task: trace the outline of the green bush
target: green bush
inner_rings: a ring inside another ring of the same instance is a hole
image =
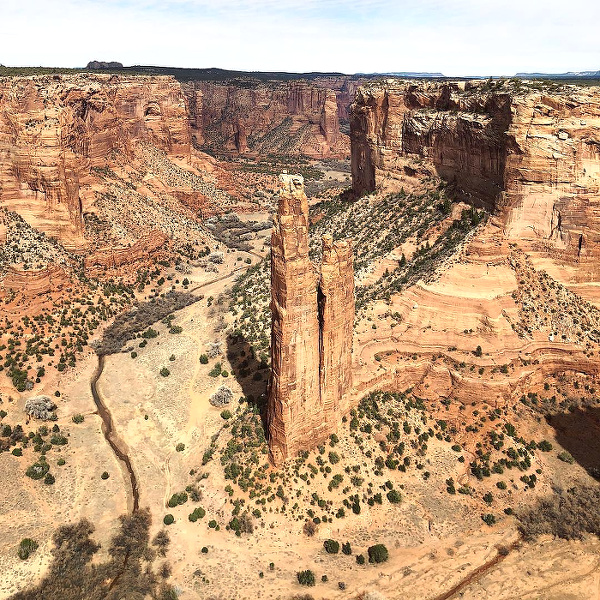
[[[550,442],[546,440],[543,440],[537,443],[538,450],[539,449],[544,452],[548,452],[552,450],[553,446]]]
[[[489,526],[493,526],[496,522],[496,518],[493,514],[489,513],[487,514],[481,516],[481,517],[484,522]]]
[[[559,460],[560,460],[568,464],[574,464],[575,460],[573,456],[567,451],[561,451],[557,456]]]
[[[170,372],[168,368],[164,367],[162,367],[160,371],[160,375],[163,377],[168,377],[170,374]]]
[[[223,410],[220,414],[221,418],[222,418],[225,420],[231,419],[232,415],[231,411],[227,410]]]
[[[306,586],[315,586],[315,577],[314,573],[310,570],[305,570],[297,572],[297,579],[299,584]]]
[[[101,478],[104,480],[107,480],[109,477],[109,473],[106,471],[105,471],[101,474]]]
[[[163,519],[163,523],[166,525],[170,525],[175,522],[173,521],[175,520],[173,515],[169,513],[170,514],[166,514]]]
[[[36,541],[30,538],[25,538],[20,541],[18,552],[18,557],[22,560],[26,560],[32,553],[36,551],[39,545]]]
[[[44,479],[44,483],[47,485],[52,485],[55,483],[55,479],[53,475],[51,473],[47,473]]]
[[[72,417],[72,421],[76,424],[80,424],[83,422],[84,422],[85,417],[81,414],[77,414]]]
[[[221,373],[222,371],[222,367],[221,363],[216,363],[213,368],[209,373],[209,376],[213,377],[217,377],[222,374]]]
[[[169,330],[169,333],[174,334],[178,334],[182,333],[183,329],[181,326],[175,325],[176,326],[172,326]]]
[[[175,448],[177,452],[183,452],[185,449],[185,444],[183,443],[178,443]]]
[[[330,554],[336,554],[339,552],[340,546],[339,542],[336,541],[332,539],[328,539],[324,541],[324,547],[327,553]]]
[[[388,551],[385,545],[381,544],[376,544],[368,548],[368,555],[370,563],[382,563],[387,561],[389,557]]]
[[[189,521],[194,522],[195,522],[199,519],[203,519],[206,514],[206,512],[202,507],[198,507],[194,509],[194,510],[188,517]]]
[[[39,480],[45,477],[49,470],[49,465],[45,461],[41,460],[26,468],[26,475],[32,479]]]
[[[132,351],[130,354],[131,358],[134,359],[138,356],[138,353],[136,351]]]
[[[350,541],[342,544],[342,553],[346,555],[351,555],[352,553]]]
[[[208,364],[209,360],[207,355],[206,354],[202,354],[201,356],[200,354],[199,360],[201,364]]]
[[[401,494],[396,490],[390,490],[387,494],[388,501],[391,503],[400,503],[402,500]]]
[[[172,495],[168,502],[168,506],[171,508],[181,505],[185,504],[188,499],[188,495],[184,491],[180,493],[176,493]]]
[[[360,554],[356,556],[356,560],[357,564],[362,565],[364,565],[366,561],[364,555]]]
[[[22,449],[20,448],[14,448],[12,451],[12,455],[19,457],[23,456],[22,455]]]

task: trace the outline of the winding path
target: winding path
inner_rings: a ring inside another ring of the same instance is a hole
[[[130,459],[125,449],[125,445],[115,432],[112,416],[105,404],[98,390],[98,381],[104,370],[105,359],[105,355],[98,355],[98,364],[90,383],[92,395],[102,421],[102,432],[109,445],[119,460],[125,467],[129,476],[133,500],[132,512],[137,512],[139,509],[139,501],[140,497],[138,481]]]

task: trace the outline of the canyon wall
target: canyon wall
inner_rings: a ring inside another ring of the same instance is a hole
[[[323,239],[324,256],[320,281],[309,257],[308,234],[308,203],[301,176],[282,175],[278,211],[275,215],[271,243],[271,305],[272,319],[271,342],[271,374],[268,393],[267,422],[271,460],[277,465],[301,451],[322,443],[337,429],[339,421],[347,408],[344,404],[346,393],[352,385],[351,360],[354,309],[352,247],[348,241],[333,242],[329,237]]]
[[[499,218],[506,236],[513,239],[526,239],[539,248],[567,261],[596,261],[600,253],[600,91],[596,88],[505,82],[418,83],[389,80],[381,84],[370,84],[359,89],[351,111],[352,171],[354,192],[360,195],[382,187],[400,189],[403,180],[422,168],[438,175],[452,185],[458,196],[495,213]]]
[[[86,207],[86,195],[82,191],[90,186],[91,168],[109,166],[112,152],[120,152],[130,156],[134,144],[140,141],[150,142],[168,153],[186,156],[190,155],[190,139],[186,103],[179,83],[170,77],[129,77],[85,74],[0,78],[0,205],[17,212],[32,226],[66,242],[81,239],[83,228],[82,214]]]
[[[190,123],[198,144],[204,150],[221,153],[261,155],[274,154],[300,154],[315,158],[343,158],[349,155],[349,139],[340,130],[338,95],[335,89],[302,80],[283,82],[263,82],[244,80],[225,82],[196,81],[182,84],[190,109]],[[340,85],[340,102],[346,101],[345,97]]]

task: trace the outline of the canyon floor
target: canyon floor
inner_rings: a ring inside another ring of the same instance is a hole
[[[362,198],[350,209],[324,194],[312,202],[315,238],[329,230],[358,238],[357,281],[365,298],[357,314],[353,347],[356,407],[329,442],[277,470],[268,464],[261,414],[268,375],[268,229],[261,231],[244,251],[218,244],[224,258],[213,271],[191,263],[184,275],[171,266],[162,271],[163,283],[151,283],[160,294],[173,285],[194,296],[193,301],[127,341],[122,351],[107,355],[95,388],[111,416],[118,442],[130,460],[139,489],[139,504],[152,514],[151,537],[164,528],[172,539],[167,557],[173,571],[169,579],[182,599],[318,598],[507,599],[590,600],[600,598],[600,544],[596,538],[568,541],[542,536],[533,542],[521,540],[515,515],[557,489],[593,483],[600,436],[590,435],[581,449],[581,427],[597,433],[599,346],[588,334],[599,327],[598,300],[592,288],[562,285],[559,265],[544,262],[534,252],[503,242],[494,219],[484,220],[465,205],[456,203],[447,211],[433,210],[426,186],[404,197]],[[23,423],[23,407],[29,395],[47,394],[57,402],[57,427],[69,443],[50,443],[45,456],[55,479],[53,486],[26,476],[25,469],[39,458],[31,444],[20,455],[0,452],[0,474],[8,491],[0,501],[0,598],[5,598],[36,583],[51,563],[52,534],[58,525],[85,517],[93,522],[102,560],[118,527],[118,517],[134,507],[130,473],[109,447],[90,387],[99,359],[87,346],[74,366],[60,372],[52,370],[31,393],[3,390],[4,425],[22,423],[26,432],[39,430],[40,422]],[[373,544],[386,544],[390,560],[378,565],[356,562]],[[268,221],[271,210],[256,203],[239,212],[242,220]],[[17,549],[22,538],[34,538],[41,545],[27,561],[18,560]],[[231,389],[231,402],[218,408],[209,401],[222,385]],[[323,543],[329,539],[350,544],[350,553],[326,553]],[[306,589],[297,582],[298,571],[313,570],[317,585]],[[348,176],[333,168],[325,177],[343,186]],[[413,228],[397,214],[419,215]],[[560,424],[545,417],[550,414],[563,415]]]

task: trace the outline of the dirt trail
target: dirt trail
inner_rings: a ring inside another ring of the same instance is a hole
[[[102,430],[105,438],[113,451],[119,460],[125,467],[129,475],[132,497],[133,499],[132,512],[136,512],[139,508],[139,500],[140,498],[138,482],[130,459],[125,449],[125,445],[115,432],[112,416],[105,404],[98,390],[97,384],[104,370],[105,358],[103,354],[98,357],[98,365],[93,375],[90,383],[92,395],[102,421]]]

